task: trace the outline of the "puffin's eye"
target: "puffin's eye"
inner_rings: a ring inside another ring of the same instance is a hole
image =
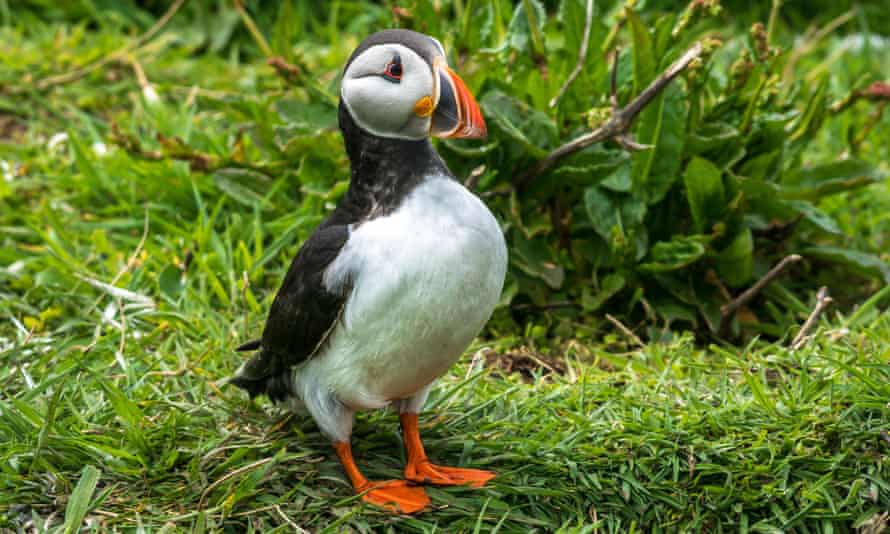
[[[387,66],[383,74],[383,77],[388,80],[395,83],[399,83],[403,73],[401,59],[397,53]]]

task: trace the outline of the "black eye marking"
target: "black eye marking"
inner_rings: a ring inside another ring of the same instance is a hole
[[[399,54],[395,54],[384,70],[383,77],[388,80],[395,83],[400,83],[403,73],[402,62]]]

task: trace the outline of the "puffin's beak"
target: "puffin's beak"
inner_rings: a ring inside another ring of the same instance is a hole
[[[440,95],[438,104],[434,110],[431,125],[431,134],[439,137],[462,138],[483,138],[487,136],[487,129],[478,104],[462,79],[446,65],[440,63],[436,68],[439,78]]]

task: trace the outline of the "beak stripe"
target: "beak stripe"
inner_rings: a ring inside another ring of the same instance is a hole
[[[461,78],[453,71],[444,64],[439,67],[439,85],[440,89],[439,102],[435,110],[432,125],[432,133],[440,137],[463,138],[484,138],[487,134],[486,126],[477,102]]]
[[[477,102],[468,88],[461,78],[453,71],[450,68],[446,67],[448,73],[454,86],[459,113],[459,120],[457,129],[451,135],[451,137],[459,137],[474,138],[485,137],[487,133],[486,125]]]

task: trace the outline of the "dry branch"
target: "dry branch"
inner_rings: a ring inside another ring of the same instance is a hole
[[[818,291],[816,297],[816,305],[792,342],[791,346],[793,350],[798,350],[805,344],[808,332],[812,329],[821,313],[830,305],[833,299],[829,296],[827,287],[823,286]]]
[[[288,82],[296,84],[300,80],[302,73],[300,68],[286,61],[286,59],[280,56],[274,56],[267,59],[267,64],[274,68],[278,74]]]
[[[195,172],[211,173],[218,170],[232,168],[249,170],[270,177],[275,175],[281,164],[270,164],[252,163],[245,161],[239,156],[237,146],[228,157],[219,156],[195,150],[178,137],[168,137],[161,134],[156,134],[156,139],[161,146],[162,150],[150,150],[143,147],[141,143],[136,137],[121,131],[116,123],[112,123],[112,134],[110,139],[112,143],[128,152],[131,156],[150,161],[159,161],[170,159],[188,162],[191,170]]]
[[[726,328],[739,309],[752,299],[767,285],[781,274],[787,266],[802,259],[801,255],[793,254],[784,258],[765,275],[749,288],[727,304],[721,307],[721,322],[719,331],[724,332]]]
[[[635,344],[641,347],[645,347],[645,343],[632,331],[626,326],[613,316],[607,313],[604,317],[611,323],[627,338]]]
[[[549,170],[560,160],[591,145],[610,139],[616,139],[626,148],[631,150],[644,148],[626,137],[637,115],[672,81],[693,61],[701,56],[703,49],[702,43],[698,42],[673,63],[624,108],[617,108],[613,87],[612,97],[615,108],[607,121],[596,129],[557,148],[519,177],[516,182],[519,188],[523,188],[538,176]],[[617,67],[617,54],[613,67],[613,78]]]

